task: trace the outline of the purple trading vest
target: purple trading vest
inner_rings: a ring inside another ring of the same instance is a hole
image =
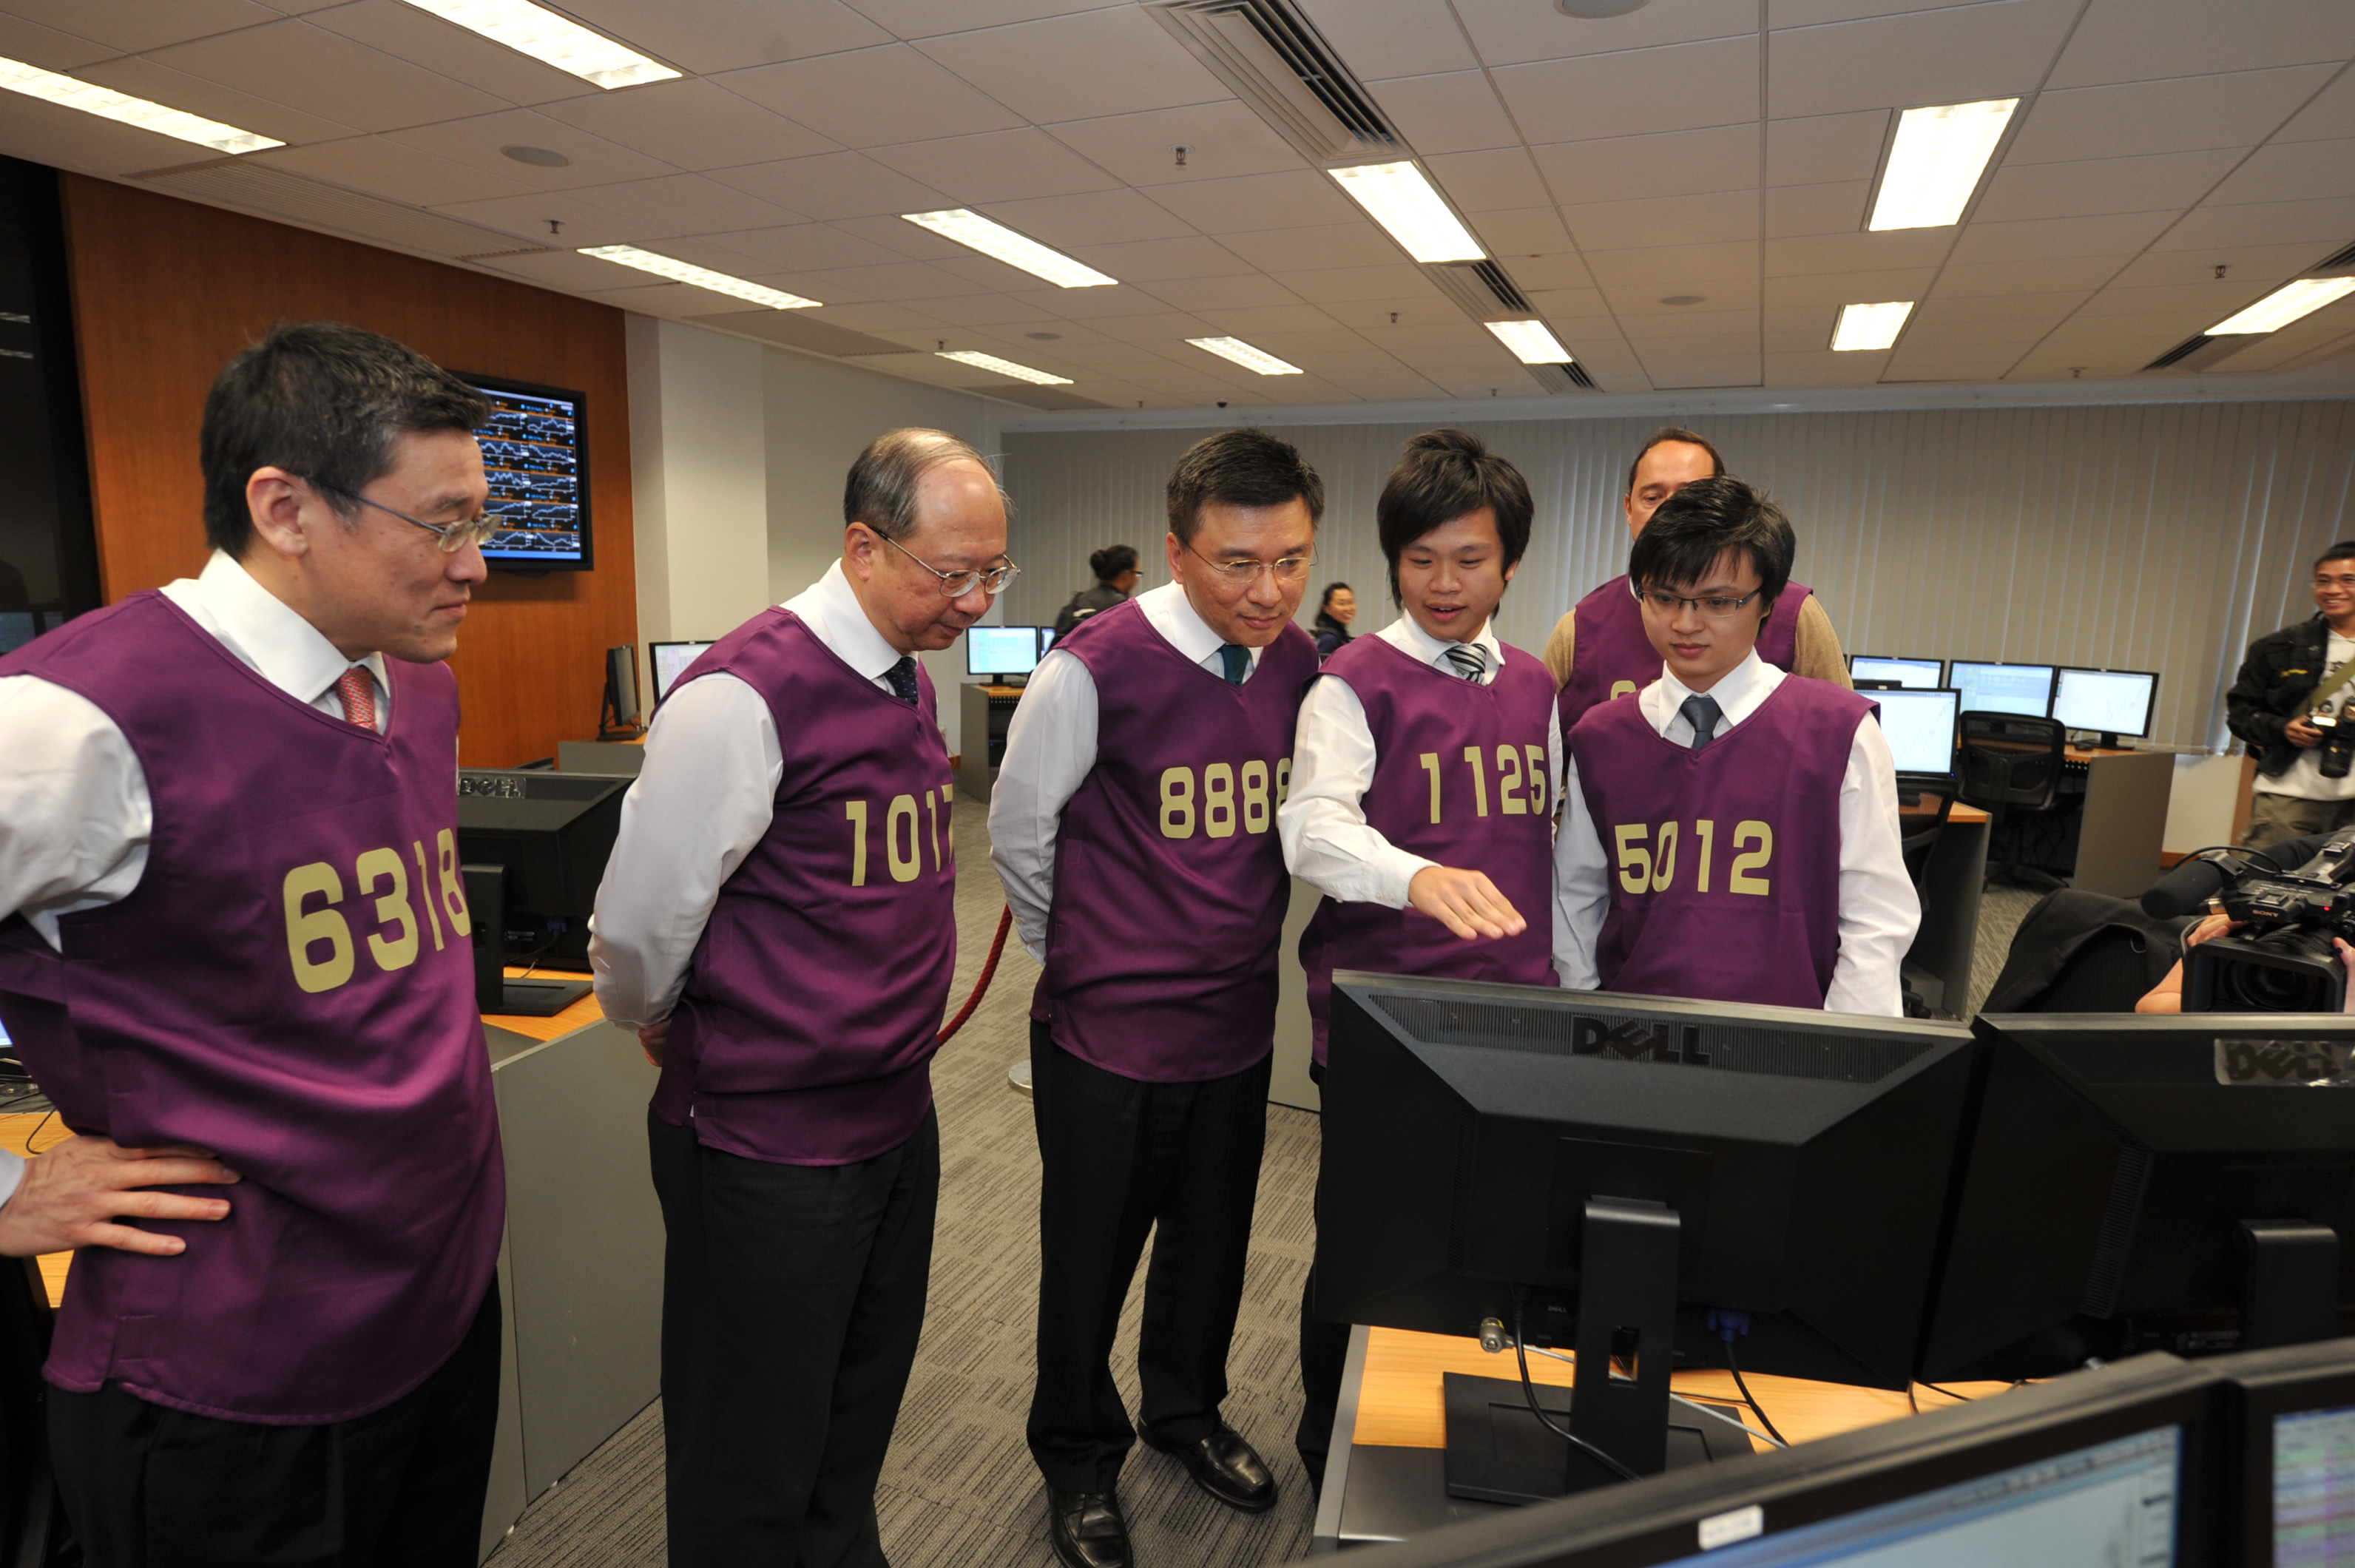
[[[863,1161],[898,1147],[916,1131],[932,1100],[929,1073],[955,963],[954,870],[948,760],[931,682],[918,664],[919,700],[909,704],[856,674],[791,611],[771,607],[695,659],[675,686],[720,671],[747,682],[769,705],[784,761],[770,828],[724,884],[694,952],[652,1108],[667,1122],[694,1128],[702,1145],[767,1162],[817,1166]]]
[[[390,724],[383,737],[314,709],[268,683],[161,594],[142,592],[0,659],[0,676],[33,675],[86,697],[119,726],[141,761],[155,811],[147,863],[136,889],[121,901],[62,917],[58,955],[19,917],[0,927],[0,1018],[68,1126],[131,1147],[186,1143],[214,1150],[244,1178],[240,1185],[178,1189],[229,1200],[225,1221],[136,1222],[187,1241],[177,1258],[83,1248],[72,1266],[47,1368],[49,1381],[80,1392],[111,1381],[151,1403],[250,1424],[308,1424],[346,1420],[384,1406],[415,1387],[455,1350],[490,1284],[505,1217],[501,1153],[455,838],[458,702],[448,668],[389,661]]]
[[[1273,818],[1288,787],[1297,706],[1318,664],[1313,641],[1288,624],[1240,688],[1192,662],[1164,639],[1134,600],[1089,618],[1056,644],[1086,665],[1097,690],[1099,735],[1095,766],[1065,807],[1059,834],[1046,964],[1032,1015],[1048,1020],[1055,1044],[1107,1071],[1142,1082],[1197,1082],[1240,1072],[1271,1052],[1278,990],[1277,956],[1290,887]]]
[[[1630,691],[1639,691],[1661,676],[1663,660],[1646,635],[1641,609],[1624,574],[1592,592],[1575,605],[1572,673],[1559,699],[1561,731],[1566,738],[1588,709]],[[1790,581],[1777,601],[1755,644],[1761,659],[1788,672],[1795,667],[1799,611],[1813,591],[1799,582]]]
[[[1322,677],[1345,681],[1360,699],[1378,754],[1375,776],[1361,803],[1369,824],[1394,847],[1441,865],[1485,871],[1528,923],[1521,935],[1499,940],[1462,941],[1428,914],[1367,902],[1321,901],[1300,942],[1317,1063],[1326,1061],[1330,977],[1335,968],[1543,986],[1558,984],[1550,961],[1552,807],[1546,741],[1554,696],[1550,675],[1537,658],[1508,645],[1496,679],[1485,687],[1417,660],[1379,635],[1343,645],[1323,667]]]
[[[1589,815],[1611,865],[1611,901],[1595,951],[1601,990],[1821,1008],[1838,951],[1839,796],[1858,725],[1878,708],[1868,699],[1827,682],[1786,677],[1752,715],[1696,752],[1655,733],[1635,699],[1609,701],[1589,710],[1568,741]]]

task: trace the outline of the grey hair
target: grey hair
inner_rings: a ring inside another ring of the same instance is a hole
[[[976,450],[961,439],[939,430],[911,427],[890,431],[871,443],[852,464],[845,485],[844,523],[862,522],[887,539],[903,541],[915,528],[918,484],[924,474],[945,463],[965,460],[978,464],[990,475],[1003,504],[1007,498],[993,468]]]

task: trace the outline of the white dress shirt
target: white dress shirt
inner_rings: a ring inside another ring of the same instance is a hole
[[[1824,1003],[1826,1010],[1902,1017],[1901,963],[1920,922],[1919,900],[1903,864],[1893,760],[1878,723],[1866,722],[1856,731],[1839,794],[1838,952]],[[1595,951],[1610,900],[1612,861],[1586,809],[1573,756],[1566,769],[1564,816],[1556,846],[1555,964],[1564,987],[1592,990],[1600,984]],[[1723,715],[1718,740],[1748,719],[1788,676],[1753,653],[1710,689]],[[1689,747],[1694,729],[1680,712],[1683,702],[1696,694],[1667,671],[1637,695],[1638,708],[1653,730],[1673,744]]]
[[[0,921],[19,912],[54,950],[61,947],[58,920],[66,914],[115,902],[136,889],[145,868],[153,820],[152,799],[139,759],[119,727],[87,698],[36,676],[0,677]],[[237,657],[278,688],[335,717],[344,716],[336,685],[353,664],[311,624],[261,585],[233,558],[215,550],[197,578],[175,580],[161,592]],[[356,662],[374,677],[378,730],[389,721],[390,701],[381,654]],[[0,1203],[14,1192],[23,1162],[0,1159]]]
[[[1061,812],[1096,764],[1099,705],[1092,677],[1084,663],[1059,647],[1039,661],[1009,725],[1001,767],[993,787],[988,821],[993,857],[1026,952],[1043,964]],[[1178,583],[1172,582],[1138,594],[1134,600],[1154,631],[1187,658],[1223,678],[1222,637],[1199,617]],[[1252,647],[1246,682],[1256,674],[1262,650]]]
[[[1338,901],[1374,903],[1394,909],[1405,907],[1412,877],[1437,863],[1399,849],[1369,823],[1361,802],[1374,782],[1379,757],[1360,698],[1343,677],[1314,680],[1299,711],[1289,794],[1276,818],[1288,868],[1296,876]],[[1466,643],[1442,641],[1424,632],[1410,616],[1402,615],[1375,635],[1412,657],[1461,679],[1447,650],[1469,645],[1484,653],[1483,686],[1494,684],[1508,656],[1488,622]],[[1559,706],[1550,706],[1546,728],[1550,782],[1561,778]],[[1540,912],[1529,911],[1524,919],[1540,919]]]
[[[608,1019],[633,1030],[667,1019],[685,984],[691,958],[724,883],[768,831],[783,772],[782,745],[768,702],[747,681],[715,672],[671,688],[649,727],[642,772],[624,797],[619,832],[597,895],[589,948],[597,1001]],[[886,673],[904,656],[874,627],[837,560],[819,581],[781,606],[799,617],[821,644],[880,690],[891,690]]]

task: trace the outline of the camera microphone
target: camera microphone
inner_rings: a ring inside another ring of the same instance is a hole
[[[2196,912],[2222,889],[2227,880],[2227,870],[2218,859],[2200,858],[2184,861],[2141,893],[2139,903],[2144,912],[2154,919],[2172,919]]]

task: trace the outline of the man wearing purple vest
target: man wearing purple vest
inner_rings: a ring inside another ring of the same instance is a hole
[[[503,1170],[455,839],[458,703],[447,659],[483,566],[487,487],[474,430],[489,411],[472,389],[400,344],[346,325],[283,325],[226,367],[206,402],[200,448],[209,559],[199,577],[128,596],[0,660],[0,1023],[75,1136],[30,1163],[0,1216],[0,1251],[15,1254],[79,1244],[46,1367],[51,1455],[69,1516],[90,1564],[474,1564],[497,1413],[501,1325],[494,1273],[504,1218]],[[186,1191],[236,1181],[227,1202]]]
[[[1706,478],[1682,487],[1657,510],[1631,552],[1630,579],[1661,672],[1639,691],[1593,706],[1572,731],[1557,864],[1556,963],[1564,984],[1572,987],[1902,1016],[1899,965],[1919,922],[1919,905],[1902,861],[1893,762],[1870,700],[1825,681],[1792,678],[1757,656],[1755,644],[1788,580],[1796,548],[1792,528],[1778,507],[1737,478]]]
[[[1241,429],[1205,439],[1182,456],[1167,485],[1169,583],[1082,622],[1040,663],[1012,723],[990,816],[993,855],[1028,948],[1046,967],[1032,1009],[1033,1099],[1043,1166],[1038,1376],[1028,1441],[1050,1488],[1051,1542],[1071,1568],[1126,1568],[1132,1559],[1115,1481],[1135,1434],[1108,1365],[1120,1312],[1149,1230],[1155,1235],[1139,1353],[1144,1440],[1176,1456],[1204,1491],[1246,1513],[1273,1507],[1277,1488],[1259,1455],[1220,1415],[1263,1151],[1277,995],[1277,950],[1290,890],[1274,819],[1288,787],[1296,709],[1317,664],[1314,643],[1293,622],[1305,588],[1323,499],[1321,480],[1288,443]]]
[[[883,1568],[874,1494],[923,1323],[939,1174],[939,1140],[929,1075],[956,955],[950,773],[932,686],[913,654],[950,646],[1011,578],[1003,499],[989,466],[967,443],[938,431],[905,428],[879,438],[852,465],[846,486],[844,553],[815,584],[724,636],[683,672],[657,711],[597,901],[591,952],[601,1008],[640,1038],[663,1069],[648,1119],[654,1179],[667,1231],[662,1341],[670,1563],[687,1568],[775,1563],[816,1568]]]
[[[1638,689],[1656,677],[1658,663],[1624,575],[1593,591],[1558,622],[1545,646],[1545,660],[1561,688],[1560,721],[1566,735],[1588,707]],[[1836,632],[1821,603],[1806,585],[1794,582],[1785,591],[1755,644],[1762,660],[1781,669],[1849,688],[1850,681]],[[1689,430],[1667,426],[1649,436],[1631,466],[1623,508],[1632,539],[1639,539],[1655,510],[1678,489],[1699,479],[1724,475],[1723,458],[1706,438]]]
[[[1291,870],[1326,894],[1300,943],[1314,1035],[1312,1077],[1323,1083],[1331,975],[1337,967],[1551,987],[1551,851],[1561,743],[1551,677],[1535,656],[1500,643],[1490,622],[1528,545],[1534,507],[1523,475],[1466,432],[1442,429],[1413,438],[1376,502],[1378,533],[1402,615],[1377,635],[1345,645],[1326,662],[1300,708],[1293,788],[1277,818]],[[1305,1467],[1320,1490],[1348,1343],[1348,1328],[1315,1317],[1313,1273],[1301,1304],[1301,1361],[1306,1403],[1295,1439]]]

